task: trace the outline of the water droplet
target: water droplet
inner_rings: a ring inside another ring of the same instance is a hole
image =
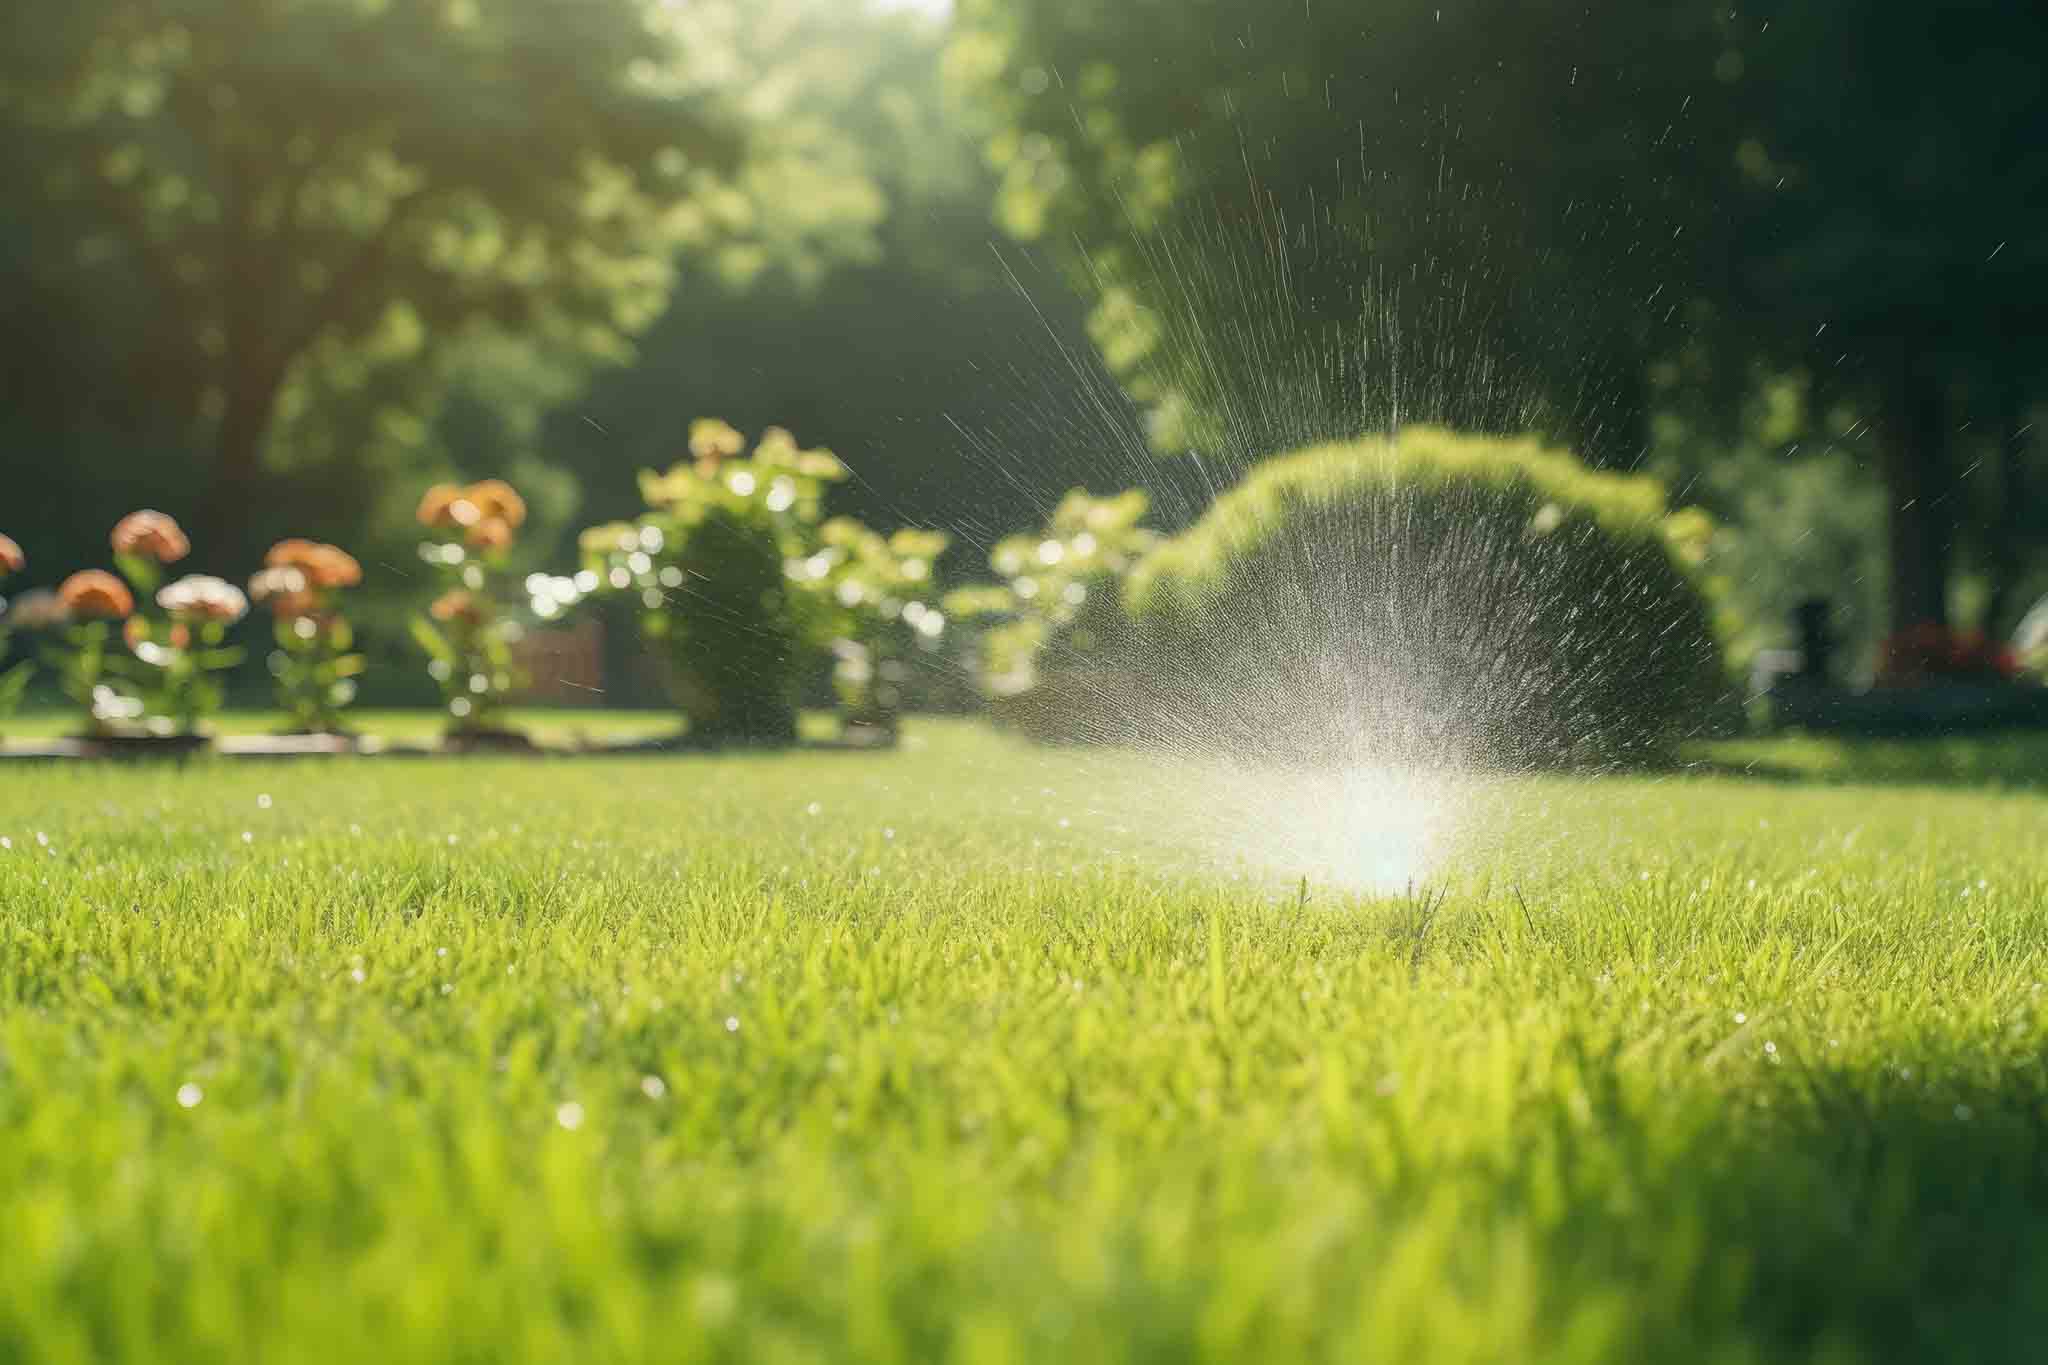
[[[585,1118],[584,1108],[578,1102],[570,1101],[559,1105],[556,1111],[556,1121],[564,1130],[575,1131],[581,1127]]]
[[[180,1107],[190,1110],[200,1104],[204,1097],[201,1087],[194,1083],[188,1082],[179,1087],[176,1093],[176,1099]]]

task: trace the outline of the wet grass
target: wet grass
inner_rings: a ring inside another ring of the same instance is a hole
[[[1885,739],[1798,735],[1701,745],[1690,757],[1699,768],[1732,775],[1779,781],[2021,788],[2048,788],[2048,734],[2029,730],[1927,739]]]
[[[928,723],[898,755],[35,769],[0,788],[0,1360],[1873,1360],[2035,1360],[2048,1333],[2048,797],[1920,787],[1790,786],[1705,777],[1525,783],[1484,848],[1408,895],[1370,901],[1161,870],[1091,804],[1091,759],[1022,750],[971,727]]]

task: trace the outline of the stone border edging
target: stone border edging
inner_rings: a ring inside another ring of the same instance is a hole
[[[552,745],[534,741],[525,746],[445,747],[441,744],[383,740],[375,736],[291,736],[233,735],[198,743],[142,738],[124,738],[111,747],[101,741],[75,738],[0,741],[0,762],[183,762],[193,760],[261,760],[366,758],[457,759],[478,757],[553,758],[596,757],[655,757],[685,755],[844,752],[885,752],[897,746],[872,740],[812,740],[778,747],[706,747],[680,735],[584,744]]]

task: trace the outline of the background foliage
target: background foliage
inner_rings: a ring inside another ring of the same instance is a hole
[[[1991,3],[1515,4],[1266,5],[1255,0],[959,0],[951,14],[850,0],[450,0],[83,0],[10,9],[0,26],[0,168],[21,191],[0,202],[0,516],[29,552],[32,585],[94,560],[103,526],[130,506],[157,505],[191,523],[207,567],[239,578],[276,534],[318,535],[359,553],[368,686],[427,589],[403,526],[413,491],[432,478],[511,477],[534,509],[513,568],[560,572],[577,526],[635,512],[631,471],[679,459],[689,413],[718,411],[751,430],[782,422],[841,452],[854,472],[833,506],[873,524],[949,528],[956,573],[1018,527],[1042,524],[1065,488],[1143,484],[1170,527],[1266,452],[1428,420],[1561,438],[1599,466],[1659,472],[1677,500],[1712,512],[1744,651],[1783,640],[1786,605],[1817,592],[1833,598],[1854,657],[1892,627],[1933,616],[2006,633],[2048,584],[2038,427],[2044,121],[2040,7]],[[1147,464],[1144,446],[1197,459]]]

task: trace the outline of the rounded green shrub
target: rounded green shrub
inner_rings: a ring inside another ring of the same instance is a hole
[[[1124,596],[1140,640],[1142,689],[1124,703],[1197,748],[1290,761],[1456,761],[1509,768],[1654,759],[1706,723],[1726,685],[1710,607],[1697,572],[1712,527],[1696,512],[1669,514],[1662,485],[1650,477],[1599,472],[1532,439],[1485,438],[1414,426],[1391,438],[1317,447],[1263,462],[1186,531],[1158,545],[1131,573]]]

